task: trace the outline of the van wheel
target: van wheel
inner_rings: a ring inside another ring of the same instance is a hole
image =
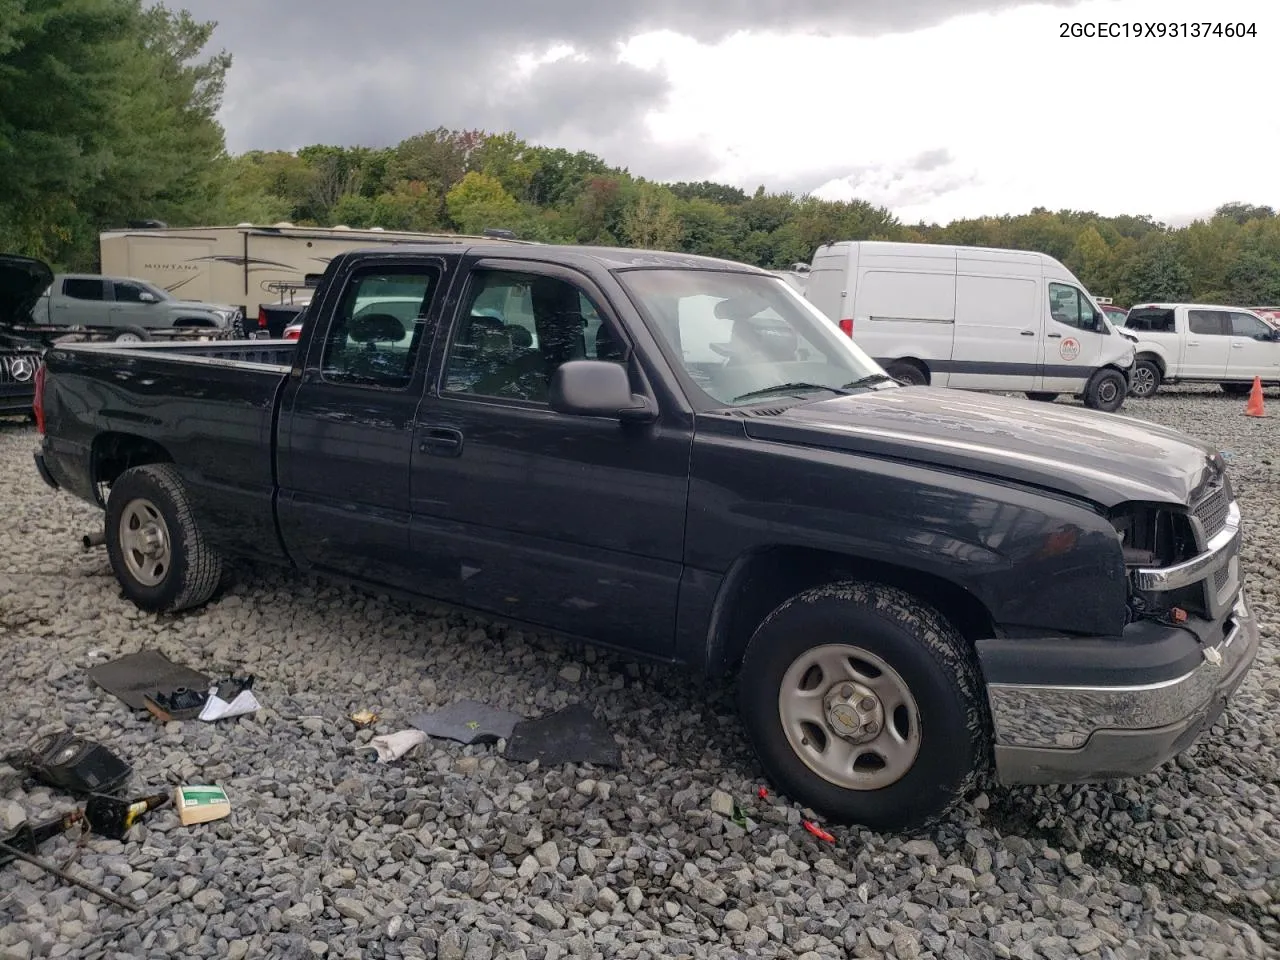
[[[1114,412],[1122,406],[1127,392],[1127,384],[1124,376],[1115,369],[1105,368],[1096,372],[1090,380],[1084,391],[1084,403],[1086,407],[1105,412]]]
[[[1031,400],[1039,402],[1054,402],[1058,397],[1059,393],[1035,392],[1029,392],[1025,395]]]
[[[1147,398],[1155,394],[1162,380],[1160,368],[1155,361],[1143,358],[1136,361],[1133,377],[1132,395],[1137,398]]]
[[[139,608],[152,612],[176,612],[205,603],[218,588],[224,568],[222,557],[206,542],[194,520],[185,488],[174,465],[162,463],[135,467],[125,471],[115,480],[106,504],[106,543],[111,567],[126,596]]]
[[[757,629],[744,655],[739,692],[741,717],[768,778],[784,793],[832,822],[855,823],[886,832],[921,830],[942,819],[961,798],[980,783],[989,768],[991,730],[982,680],[971,649],[957,631],[934,610],[899,589],[869,583],[843,582],[807,590],[780,605]]]
[[[927,373],[914,363],[897,362],[890,365],[885,371],[888,375],[908,386],[922,386],[927,385],[928,381]]]

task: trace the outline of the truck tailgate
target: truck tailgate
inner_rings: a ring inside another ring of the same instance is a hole
[[[276,397],[290,369],[295,342],[239,342],[225,343],[143,344],[63,344],[50,349],[46,356],[44,463],[58,485],[92,501],[104,450],[137,448],[139,438],[160,448],[181,472],[199,520],[216,542],[255,554],[285,558],[274,522],[274,414]]]

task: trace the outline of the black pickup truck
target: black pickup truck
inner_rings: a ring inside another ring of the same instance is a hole
[[[54,346],[37,387],[38,470],[48,484],[103,507],[109,559],[127,597],[149,612],[188,609],[213,597],[228,558],[255,557],[394,592],[408,593],[738,680],[742,723],[770,779],[785,793],[834,820],[905,831],[933,822],[978,783],[1069,783],[1142,774],[1187,748],[1216,718],[1254,660],[1260,637],[1240,587],[1240,513],[1219,453],[1186,436],[1115,415],[896,382],[780,278],[744,264],[644,250],[475,244],[348,252],[328,266],[298,342]]]

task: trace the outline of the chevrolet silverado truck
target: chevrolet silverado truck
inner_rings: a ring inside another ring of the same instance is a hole
[[[1123,417],[943,388],[899,385],[780,277],[739,263],[656,251],[476,243],[345,252],[328,266],[297,341],[53,346],[38,377],[36,467],[47,484],[103,508],[108,559],[125,596],[147,612],[192,609],[214,597],[229,559],[253,557],[395,594],[418,595],[487,616],[736,679],[742,726],[775,787],[830,819],[886,831],[914,831],[934,822],[978,785],[1093,781],[1144,774],[1184,750],[1212,725],[1254,661],[1260,637],[1241,588],[1239,511],[1221,453],[1180,433]]]

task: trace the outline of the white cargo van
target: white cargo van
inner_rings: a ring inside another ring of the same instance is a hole
[[[819,247],[805,281],[805,296],[895,377],[906,382],[979,390],[1025,393],[1033,399],[1051,400],[1064,393],[1082,396],[1087,407],[1108,411],[1119,409],[1126,396],[1135,359],[1134,338],[1116,330],[1077,278],[1058,260],[1038,252],[917,243],[843,241]]]

